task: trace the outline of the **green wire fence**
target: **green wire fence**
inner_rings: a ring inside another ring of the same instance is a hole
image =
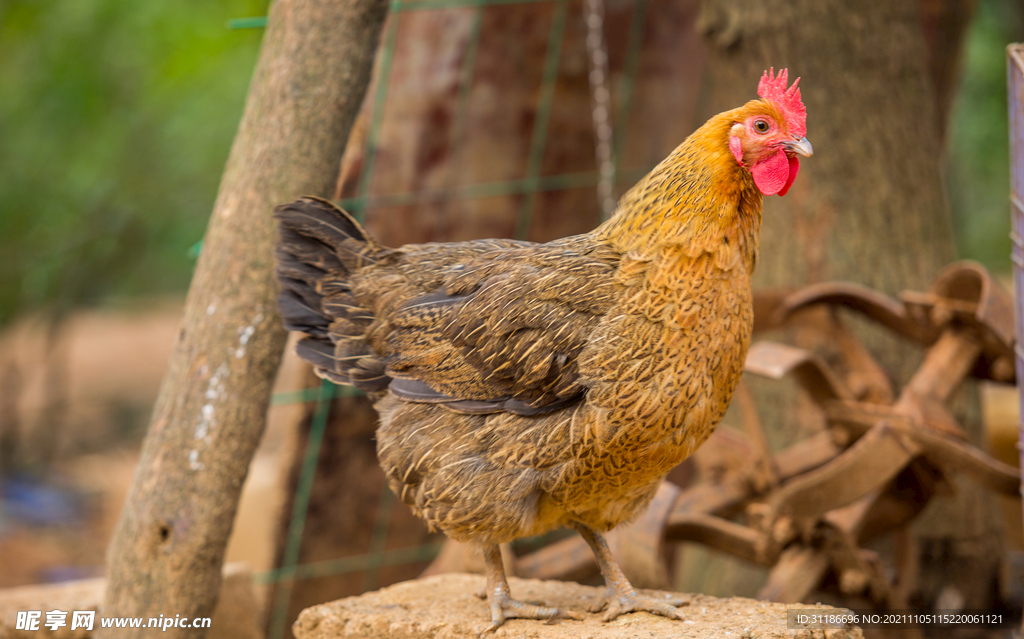
[[[547,140],[562,47],[569,18],[569,0],[391,0],[391,14],[378,55],[377,77],[362,165],[355,196],[339,202],[361,220],[371,208],[517,195],[522,196],[515,219],[514,236],[520,240],[528,238],[538,193],[597,186],[601,176],[597,170],[544,176],[540,175]],[[553,5],[540,87],[524,176],[520,179],[453,187],[404,193],[370,194],[400,23],[397,13],[473,7],[467,42],[459,71],[454,122],[452,126],[452,146],[457,154],[465,133],[470,94],[481,37],[482,13],[491,6],[545,2]],[[254,575],[256,583],[277,585],[271,605],[267,639],[285,638],[290,600],[296,580],[360,572],[364,572],[363,590],[379,587],[379,571],[384,567],[432,560],[441,548],[437,543],[384,551],[396,502],[391,490],[382,489],[367,553],[304,564],[298,563],[315,474],[333,399],[361,393],[323,381],[319,387],[274,395],[272,405],[314,403],[312,418],[295,491],[289,525],[279,567]],[[613,115],[612,159],[616,176],[630,184],[645,173],[646,169],[619,171],[634,91],[649,0],[634,0],[630,22],[616,111]],[[266,16],[229,20],[228,29],[265,28]]]

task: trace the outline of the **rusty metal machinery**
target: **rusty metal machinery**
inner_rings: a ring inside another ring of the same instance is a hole
[[[864,543],[888,533],[902,534],[944,483],[961,474],[998,493],[1019,496],[1020,480],[1017,470],[972,447],[949,406],[952,395],[969,376],[1014,383],[1014,320],[1012,301],[981,265],[959,261],[942,270],[927,292],[905,292],[897,300],[861,286],[845,282],[817,284],[788,293],[774,292],[757,296],[758,332],[795,326],[800,331],[815,331],[834,348],[828,361],[814,351],[774,342],[754,341],[745,367],[748,374],[774,379],[793,378],[822,415],[824,427],[814,435],[772,453],[751,392],[742,384],[735,400],[742,417],[742,431],[720,427],[694,457],[696,465],[709,460],[719,469],[699,483],[684,488],[665,480],[643,518],[611,533],[609,540],[624,570],[638,586],[667,586],[664,545],[690,540],[771,569],[759,597],[782,602],[806,601],[830,574],[843,594],[863,598],[880,608],[904,608],[913,587],[916,555],[897,551],[897,579],[889,575],[876,554],[864,548]],[[840,308],[858,315],[925,349],[921,364],[898,393],[881,367],[839,315]],[[571,579],[597,572],[584,541],[572,535],[509,560],[514,573],[522,577]],[[466,552],[449,546],[428,572],[465,569],[471,563]]]

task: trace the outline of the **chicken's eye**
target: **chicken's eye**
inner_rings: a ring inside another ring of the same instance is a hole
[[[761,133],[765,133],[769,131],[770,126],[766,120],[761,119],[754,121],[754,128],[757,132]]]

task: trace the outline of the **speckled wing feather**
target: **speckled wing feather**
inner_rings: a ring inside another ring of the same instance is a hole
[[[506,410],[522,414],[549,412],[578,399],[585,389],[580,384],[577,359],[597,323],[617,298],[612,276],[618,255],[591,242],[585,235],[548,244],[506,246],[463,257],[443,269],[443,280],[436,289],[406,300],[391,312],[379,315],[389,328],[380,346],[388,372],[398,379],[391,385],[392,393],[415,402],[451,398],[462,401],[444,403],[452,409],[470,412],[495,412]],[[419,251],[464,250],[465,245],[435,245],[425,249],[415,246],[402,249],[414,260]],[[376,273],[366,273],[372,291]],[[424,392],[423,385],[436,392],[433,398]]]

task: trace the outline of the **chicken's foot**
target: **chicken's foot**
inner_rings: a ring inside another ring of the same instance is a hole
[[[492,620],[490,625],[481,633],[481,637],[502,626],[506,619],[517,618],[545,620],[550,623],[558,619],[582,619],[582,615],[572,611],[530,604],[512,599],[509,586],[504,571],[499,545],[490,545],[483,548],[486,570],[487,587],[486,595],[490,608]]]
[[[605,610],[604,621],[611,621],[619,616],[630,612],[643,611],[677,619],[686,618],[677,608],[690,602],[681,598],[656,598],[639,594],[628,580],[614,559],[607,543],[601,535],[583,524],[576,522],[572,525],[590,546],[595,555],[608,590],[604,600],[593,612]]]

